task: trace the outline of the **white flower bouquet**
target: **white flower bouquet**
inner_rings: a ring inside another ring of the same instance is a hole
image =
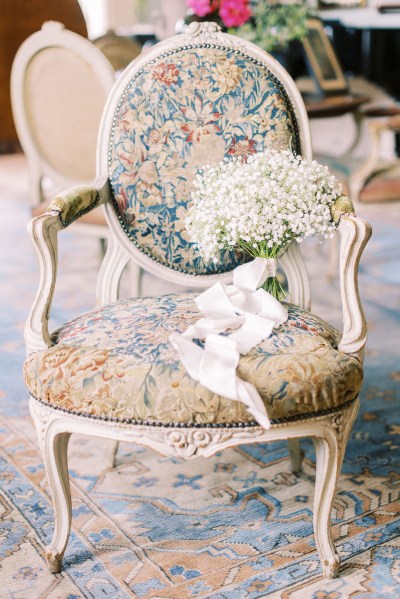
[[[318,236],[321,240],[332,235],[336,227],[331,214],[331,209],[335,201],[342,193],[342,186],[328,168],[315,161],[304,160],[299,156],[294,156],[290,150],[281,151],[269,150],[262,153],[253,154],[245,162],[241,159],[226,159],[219,164],[206,166],[197,175],[194,183],[195,187],[186,220],[186,227],[190,237],[197,245],[204,260],[218,262],[221,250],[226,249],[240,250],[251,257],[276,258],[292,240],[300,241],[310,236]],[[285,297],[284,290],[276,277],[269,277],[263,287],[279,300]]]

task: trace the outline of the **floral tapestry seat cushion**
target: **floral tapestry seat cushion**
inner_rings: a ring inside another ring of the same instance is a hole
[[[280,149],[291,148],[294,153],[301,153],[297,121],[289,98],[283,86],[264,64],[235,48],[196,46],[175,49],[153,60],[133,76],[122,95],[116,111],[109,146],[109,177],[114,198],[114,207],[124,232],[138,249],[156,261],[170,268],[190,274],[208,274],[234,269],[242,260],[242,256],[223,250],[218,265],[203,260],[194,244],[190,242],[185,225],[185,218],[196,172],[206,165],[219,162],[225,158],[245,157],[269,148]]]
[[[217,396],[189,377],[168,340],[170,334],[175,331],[182,332],[200,317],[191,292],[158,297],[126,299],[93,310],[71,321],[59,330],[53,346],[30,356],[25,363],[25,379],[30,392],[35,398],[62,409],[109,419],[175,423],[218,424],[249,423],[253,420],[243,404]],[[288,304],[289,319],[267,339],[240,359],[238,373],[241,378],[255,385],[266,404],[268,415],[272,420],[289,419],[338,407],[356,397],[362,383],[362,369],[359,360],[336,350],[340,333],[322,320],[299,308]]]

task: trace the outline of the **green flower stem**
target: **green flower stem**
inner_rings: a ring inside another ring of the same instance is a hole
[[[271,277],[266,280],[262,286],[263,289],[268,292],[279,301],[281,301],[286,298],[286,293],[279,281],[276,277]]]

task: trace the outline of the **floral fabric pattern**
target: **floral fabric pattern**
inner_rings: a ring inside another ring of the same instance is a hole
[[[229,400],[214,394],[188,376],[176,352],[167,341],[173,331],[182,332],[200,316],[192,293],[185,293],[159,297],[126,299],[91,311],[68,323],[59,331],[53,347],[31,355],[25,363],[25,379],[32,396],[64,409],[111,418],[145,419],[164,423],[197,423],[202,424],[251,422],[252,418],[242,403]],[[297,307],[288,304],[289,319],[266,340],[240,359],[238,374],[242,379],[255,385],[264,401],[270,420],[288,418],[338,406],[356,397],[361,387],[362,369],[357,359],[337,351],[340,333],[322,320]]]
[[[244,157],[269,148],[284,149],[291,147],[297,154],[297,127],[289,101],[279,83],[266,68],[244,54],[225,48],[198,47],[178,50],[171,55],[160,57],[135,76],[123,96],[115,118],[115,125],[110,142],[110,157],[109,174],[115,200],[115,206],[125,231],[141,250],[163,264],[191,274],[207,274],[231,270],[244,260],[242,255],[224,251],[218,266],[204,262],[185,231],[184,219],[195,175],[202,166],[233,156]]]

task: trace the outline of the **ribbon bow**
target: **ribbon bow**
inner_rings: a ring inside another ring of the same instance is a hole
[[[217,283],[197,297],[195,301],[199,309],[205,316],[192,325],[182,334],[172,333],[169,338],[171,344],[178,352],[180,359],[189,375],[195,380],[211,391],[228,399],[243,402],[259,424],[267,429],[271,426],[265,406],[256,388],[250,383],[244,381],[235,374],[241,354],[244,355],[270,335],[274,327],[284,324],[288,317],[287,309],[270,294],[260,287],[268,277],[276,276],[276,259],[257,258],[233,270],[233,285]],[[205,340],[204,350],[194,343],[193,339]],[[223,337],[219,333],[227,333]]]

